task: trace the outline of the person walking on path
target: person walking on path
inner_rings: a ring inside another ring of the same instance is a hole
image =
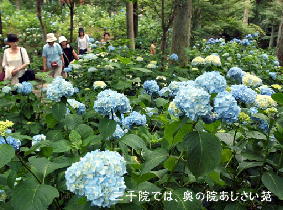
[[[86,54],[89,50],[89,36],[86,34],[85,33],[83,28],[79,28],[79,32],[77,33],[79,33],[77,41],[78,43],[78,50],[80,55]]]
[[[2,65],[3,69],[5,72],[5,76],[4,80],[11,80],[11,84],[15,84],[19,83],[19,78],[23,76],[26,70],[26,68],[30,63],[30,62],[26,49],[18,46],[18,40],[19,40],[16,34],[8,34],[7,39],[6,41],[9,46],[9,48],[5,49],[3,57]]]
[[[55,78],[56,77],[61,76],[63,66],[64,66],[63,50],[59,44],[55,42],[57,39],[53,33],[48,33],[47,36],[47,41],[46,39],[47,44],[44,45],[42,54],[43,60],[43,70],[44,72],[49,71],[51,71],[51,75]]]
[[[69,45],[68,41],[65,36],[60,36],[59,39],[59,43],[63,51],[64,65],[65,68],[69,66],[70,63],[74,60],[78,60],[79,58],[77,54],[70,44]]]

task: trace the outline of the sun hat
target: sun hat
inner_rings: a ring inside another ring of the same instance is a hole
[[[80,32],[84,32],[84,29],[83,28],[79,28],[79,32],[78,30],[79,34]]]
[[[65,41],[67,42],[67,40],[65,36],[60,36],[58,40],[59,40],[59,43],[61,43]]]
[[[18,38],[16,34],[8,34],[7,37],[7,42],[17,42],[18,40]]]
[[[49,33],[47,34],[47,38],[46,42],[53,42],[57,40],[57,39],[54,34],[55,33]]]

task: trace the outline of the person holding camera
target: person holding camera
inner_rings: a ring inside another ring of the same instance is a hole
[[[50,71],[52,71],[52,75],[54,78],[60,76],[61,76],[63,65],[64,67],[64,63],[63,52],[61,46],[57,43],[55,42],[57,39],[53,33],[48,33],[47,36],[47,41],[46,39],[47,44],[44,45],[42,54],[43,60],[43,71],[45,72],[49,70]]]
[[[5,72],[0,81],[5,80],[11,80],[11,84],[15,84],[19,83],[19,78],[23,76],[25,72],[27,67],[30,63],[30,62],[26,49],[18,46],[18,42],[19,40],[16,34],[8,34],[7,37],[6,42],[9,46],[9,48],[5,49],[3,57],[2,66]]]

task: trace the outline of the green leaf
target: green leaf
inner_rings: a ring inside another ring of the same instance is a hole
[[[225,184],[225,182],[221,179],[220,174],[220,172],[218,171],[211,171],[213,172],[209,173],[208,177],[215,183],[221,186],[224,186]]]
[[[86,197],[83,197],[73,196],[68,202],[67,206],[63,209],[68,210],[94,210],[95,208],[90,206],[90,202],[87,201]]]
[[[49,185],[41,184],[38,183],[33,180],[29,179],[18,184],[13,191],[11,201],[11,203],[15,210],[32,210],[47,209],[50,204],[52,203],[53,199],[59,196],[57,189]]]
[[[144,156],[145,160],[146,160],[144,164],[142,169],[142,173],[147,173],[151,171],[151,169],[155,168],[157,166],[165,160],[168,156],[168,152],[165,150],[161,148],[159,148],[153,151],[147,150],[146,150],[143,156]]]
[[[53,114],[49,113],[51,114],[46,115],[45,120],[46,123],[48,128],[54,128],[57,123],[57,121],[53,116]]]
[[[233,144],[233,139],[234,139],[233,135],[232,135],[229,133],[217,133],[215,134],[219,139],[220,140],[226,144],[230,146],[234,145]]]
[[[53,152],[56,153],[66,152],[70,150],[71,148],[68,141],[64,140],[60,140],[58,141],[52,142],[51,145],[53,149]]]
[[[50,162],[47,158],[43,157],[44,158],[37,158],[33,156],[34,157],[29,158],[29,161],[32,167],[32,170],[36,170],[36,172],[40,173],[41,177],[42,175],[42,180],[44,180],[44,179],[47,175],[51,173],[57,169],[66,167],[66,164],[62,164]]]
[[[274,194],[281,200],[283,200],[283,178],[278,176],[272,172],[265,172],[261,178],[262,182],[266,188]]]
[[[226,205],[224,210],[246,210],[246,208],[240,204],[238,203],[232,203],[234,204],[230,204]]]
[[[271,96],[273,100],[275,100],[278,104],[282,105],[283,103],[283,93],[274,93],[276,94],[272,94],[272,96]]]
[[[79,125],[83,123],[83,120],[81,116],[76,114],[70,114],[66,115],[64,122],[66,127],[68,130],[72,130],[76,129]]]
[[[265,140],[266,138],[267,137],[263,134],[257,131],[248,131],[250,132],[246,132],[246,137],[252,139]]]
[[[246,161],[239,163],[239,168],[238,166],[239,172],[238,170],[238,175],[244,170],[250,168],[263,166],[263,162],[244,162]]]
[[[146,149],[146,145],[144,141],[139,136],[132,134],[128,134],[130,135],[125,135],[120,141],[120,142],[125,144],[130,147],[136,150],[141,149]]]
[[[11,160],[15,155],[15,149],[11,146],[7,144],[1,144],[0,147],[0,168],[1,168],[11,161]]]
[[[222,121],[218,120],[214,122],[209,124],[204,124],[204,128],[211,133],[216,133],[218,129],[218,128],[221,124],[221,122]]]
[[[59,122],[63,119],[64,119],[64,117],[66,113],[66,105],[64,103],[60,102],[61,103],[57,103],[53,105],[52,110],[53,117]]]
[[[221,147],[220,143],[218,139],[215,135],[209,133],[199,132],[201,133],[196,132],[192,132],[187,138],[188,156],[188,166],[192,173],[197,177],[204,175],[205,175],[214,169],[219,164],[221,156]]]
[[[98,128],[101,134],[105,139],[111,136],[113,136],[111,135],[115,132],[116,126],[116,122],[113,120],[108,119],[104,118],[99,121]]]
[[[77,149],[80,149],[80,145],[82,145],[82,140],[80,135],[76,130],[72,130],[69,135],[69,138],[71,142],[72,146],[73,147]]]
[[[164,210],[170,210],[174,209],[175,210],[179,210],[198,209],[203,209],[201,202],[198,200],[194,199],[191,201],[185,201],[184,198],[184,194],[187,193],[192,193],[192,197],[194,198],[195,197],[194,193],[190,190],[184,188],[181,188],[177,189],[167,190],[167,192],[172,192],[172,199],[174,200],[163,201],[164,206]],[[167,193],[167,198],[169,198],[169,197]]]
[[[64,139],[64,136],[62,131],[60,130],[53,130],[49,131],[46,135],[46,139],[50,140],[55,141],[59,140]]]
[[[164,107],[167,103],[168,105],[169,101],[165,99],[161,98],[157,98],[156,101],[156,105],[159,109],[159,107]]]
[[[145,181],[145,182],[140,183],[137,188],[137,191],[146,191],[151,193],[154,192],[159,192],[162,190],[154,184],[150,182]]]
[[[151,73],[152,71],[148,69],[144,68],[131,68],[131,70],[136,71],[134,70],[140,71],[144,73]]]
[[[192,130],[192,124],[184,124],[184,122],[180,121],[176,122],[174,122],[169,124],[165,126],[164,133],[164,137],[167,141],[170,147],[177,144],[178,143],[183,141],[185,136]]]
[[[94,131],[93,133],[93,129],[89,126],[85,124],[80,124],[82,125],[79,125],[76,129],[82,138],[83,139],[84,139],[92,135],[93,135]]]
[[[168,171],[172,171],[177,163],[178,161],[178,157],[173,156],[169,156],[169,157],[164,163],[164,168],[168,169]]]

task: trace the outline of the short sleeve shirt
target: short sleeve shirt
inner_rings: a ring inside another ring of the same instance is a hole
[[[53,46],[51,46],[48,44],[44,45],[42,53],[43,58],[44,57],[46,57],[47,61],[47,67],[50,68],[51,68],[51,63],[55,61],[59,64],[58,65],[62,66],[62,63],[61,56],[63,53],[61,46],[57,43],[54,43]]]

